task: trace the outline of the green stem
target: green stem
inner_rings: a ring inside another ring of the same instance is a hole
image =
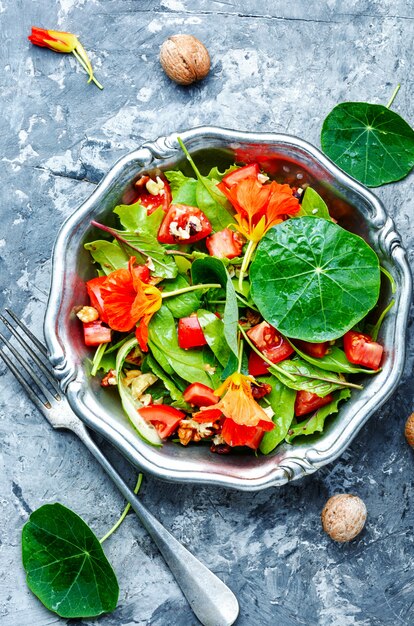
[[[220,284],[202,284],[198,285],[194,285],[184,288],[178,289],[171,291],[162,293],[162,297],[163,299],[174,296],[180,295],[184,293],[201,289],[220,288],[223,286]]]
[[[187,253],[177,250],[168,250],[168,249],[164,252],[168,255],[178,256],[182,256],[186,258],[193,259],[193,253]]]
[[[93,358],[92,365],[91,376],[95,376],[99,368],[100,363],[108,345],[107,343],[103,343],[98,346],[98,347]]]
[[[392,294],[395,294],[396,290],[396,284],[394,279],[392,275],[384,267],[380,266],[380,271],[387,277],[390,282],[391,286]]]
[[[401,86],[401,85],[399,82],[394,90],[394,91],[386,107],[387,108],[389,109],[393,103],[394,100]]]
[[[378,320],[373,328],[371,333],[371,337],[373,341],[377,341],[379,331],[383,321],[385,317],[390,310],[394,305],[395,304],[395,300],[391,300],[389,304],[384,310],[378,319]]]
[[[238,359],[238,363],[237,372],[240,373],[241,371],[242,366],[243,350],[243,340],[241,337],[240,332],[238,337],[239,341]]]
[[[295,380],[294,375],[288,372],[281,368],[276,364],[275,364],[269,359],[259,350],[256,347],[251,341],[244,330],[239,323],[238,327],[245,340],[253,351],[261,357],[267,364],[281,373],[293,381]]]
[[[130,503],[128,502],[123,512],[118,520],[112,527],[100,540],[101,544],[109,538],[119,527],[125,518],[131,507]],[[134,493],[137,494],[141,486],[143,478],[143,474],[139,473],[136,485],[134,489]]]
[[[207,184],[205,177],[202,176],[195,163],[182,140],[180,137],[177,137],[177,140],[186,157],[194,171],[198,180],[203,186],[206,190],[211,198],[216,202],[220,202],[218,197],[214,197],[210,189]],[[221,194],[224,202],[227,198],[217,189],[217,193],[219,197]]]
[[[91,74],[88,67],[87,66],[81,57],[76,50],[72,51],[75,57],[82,66],[89,76],[89,82],[92,80],[96,85],[99,89],[103,90],[103,85],[98,82],[93,73]]]
[[[242,302],[246,307],[256,311],[259,312],[258,308],[253,304],[250,304],[242,297],[236,292],[235,291],[236,297],[236,298]]]
[[[250,240],[246,250],[240,270],[239,278],[238,282],[239,290],[242,291],[243,279],[249,265],[252,256],[254,252],[257,245],[257,242]]]

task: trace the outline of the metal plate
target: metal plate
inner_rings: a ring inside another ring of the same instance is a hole
[[[241,163],[259,161],[265,171],[278,180],[299,186],[309,182],[325,199],[333,215],[345,228],[362,236],[378,254],[381,263],[392,275],[397,286],[394,305],[382,326],[380,340],[385,347],[384,367],[377,376],[361,378],[364,390],[355,392],[336,418],[330,420],[323,435],[310,439],[306,444],[280,446],[274,455],[256,457],[251,454],[218,455],[210,453],[207,446],[185,448],[168,442],[160,449],[151,447],[140,439],[124,415],[116,391],[102,390],[98,381],[89,376],[90,353],[84,346],[81,328],[73,308],[88,301],[84,282],[94,275],[89,255],[82,245],[96,236],[90,225],[91,219],[109,221],[115,205],[128,200],[132,182],[144,172],[180,167],[185,171],[190,171],[176,140],[176,133],[145,144],[116,163],[89,198],[62,226],[54,248],[52,281],[44,327],[45,337],[52,363],[74,411],[86,424],[109,440],[136,466],[166,480],[194,483],[207,483],[251,491],[281,485],[311,473],[340,456],[367,420],[390,397],[398,382],[404,366],[405,337],[411,293],[411,277],[405,253],[393,222],[378,199],[368,190],[340,170],[318,150],[306,142],[287,135],[246,133],[213,127],[200,127],[181,133],[181,137],[203,172],[216,165],[224,167],[236,161]],[[384,284],[379,301],[384,305],[391,297],[389,285]]]

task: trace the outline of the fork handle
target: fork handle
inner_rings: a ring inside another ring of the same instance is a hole
[[[74,431],[107,473],[122,494],[132,507],[142,524],[154,541],[196,616],[204,626],[231,626],[237,618],[239,610],[238,602],[234,594],[223,582],[195,557],[163,527],[161,523],[147,510],[118,473],[93,440],[83,423],[79,421]]]

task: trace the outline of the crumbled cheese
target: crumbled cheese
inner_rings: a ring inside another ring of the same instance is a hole
[[[267,182],[269,179],[269,177],[267,175],[260,173],[257,176],[257,180],[261,183],[263,184]]]
[[[270,405],[263,409],[263,410],[269,418],[272,418],[275,414],[271,406]]]
[[[317,214],[318,212],[318,208],[313,208],[315,209],[311,209],[313,210],[311,211],[313,215]]]
[[[147,190],[150,194],[155,196],[160,194],[160,192],[164,189],[165,185],[164,183],[159,176],[157,176],[156,181],[149,179],[146,183],[146,188]]]
[[[169,230],[170,234],[179,238],[183,240],[191,238],[191,231],[200,232],[202,229],[202,225],[200,219],[196,216],[190,216],[185,227],[186,228],[179,227],[177,221],[173,221],[170,223]]]
[[[217,445],[222,445],[226,443],[221,434],[217,434],[213,437],[212,441],[214,445],[219,446]]]
[[[216,371],[216,367],[214,367],[208,364],[205,364],[203,367],[203,368],[206,372],[210,374],[214,374]]]

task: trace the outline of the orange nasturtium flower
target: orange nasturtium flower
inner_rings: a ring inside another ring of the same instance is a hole
[[[224,421],[221,434],[228,445],[246,445],[250,447],[257,448],[263,432],[273,430],[274,424],[271,419],[253,397],[251,384],[256,384],[253,377],[236,372],[229,376],[224,382],[214,393],[218,396],[223,396],[219,402],[211,406],[205,407],[193,415],[193,419],[199,422],[213,422],[224,416]]]
[[[280,184],[274,181],[264,184],[255,177],[247,177],[229,189],[224,186],[220,187],[231,203],[236,211],[235,219],[237,223],[234,227],[249,240],[257,243],[270,228],[283,221],[283,216],[296,214],[301,209],[298,199],[294,197],[292,188],[286,184]]]
[[[131,331],[137,324],[136,336],[142,350],[147,352],[148,330],[148,325],[152,315],[160,309],[162,302],[161,292],[155,286],[143,282],[139,276],[139,268],[134,267],[135,257],[131,257],[127,269],[121,269],[111,272],[107,277],[101,288],[101,294],[108,325],[113,329],[122,332]]]
[[[68,53],[73,53],[75,57],[89,75],[88,83],[92,81],[101,89],[103,89],[102,85],[95,79],[92,67],[86,52],[82,45],[74,34],[62,31],[47,30],[36,27],[32,27],[31,35],[28,38],[33,44],[42,47],[46,47],[57,52]]]

